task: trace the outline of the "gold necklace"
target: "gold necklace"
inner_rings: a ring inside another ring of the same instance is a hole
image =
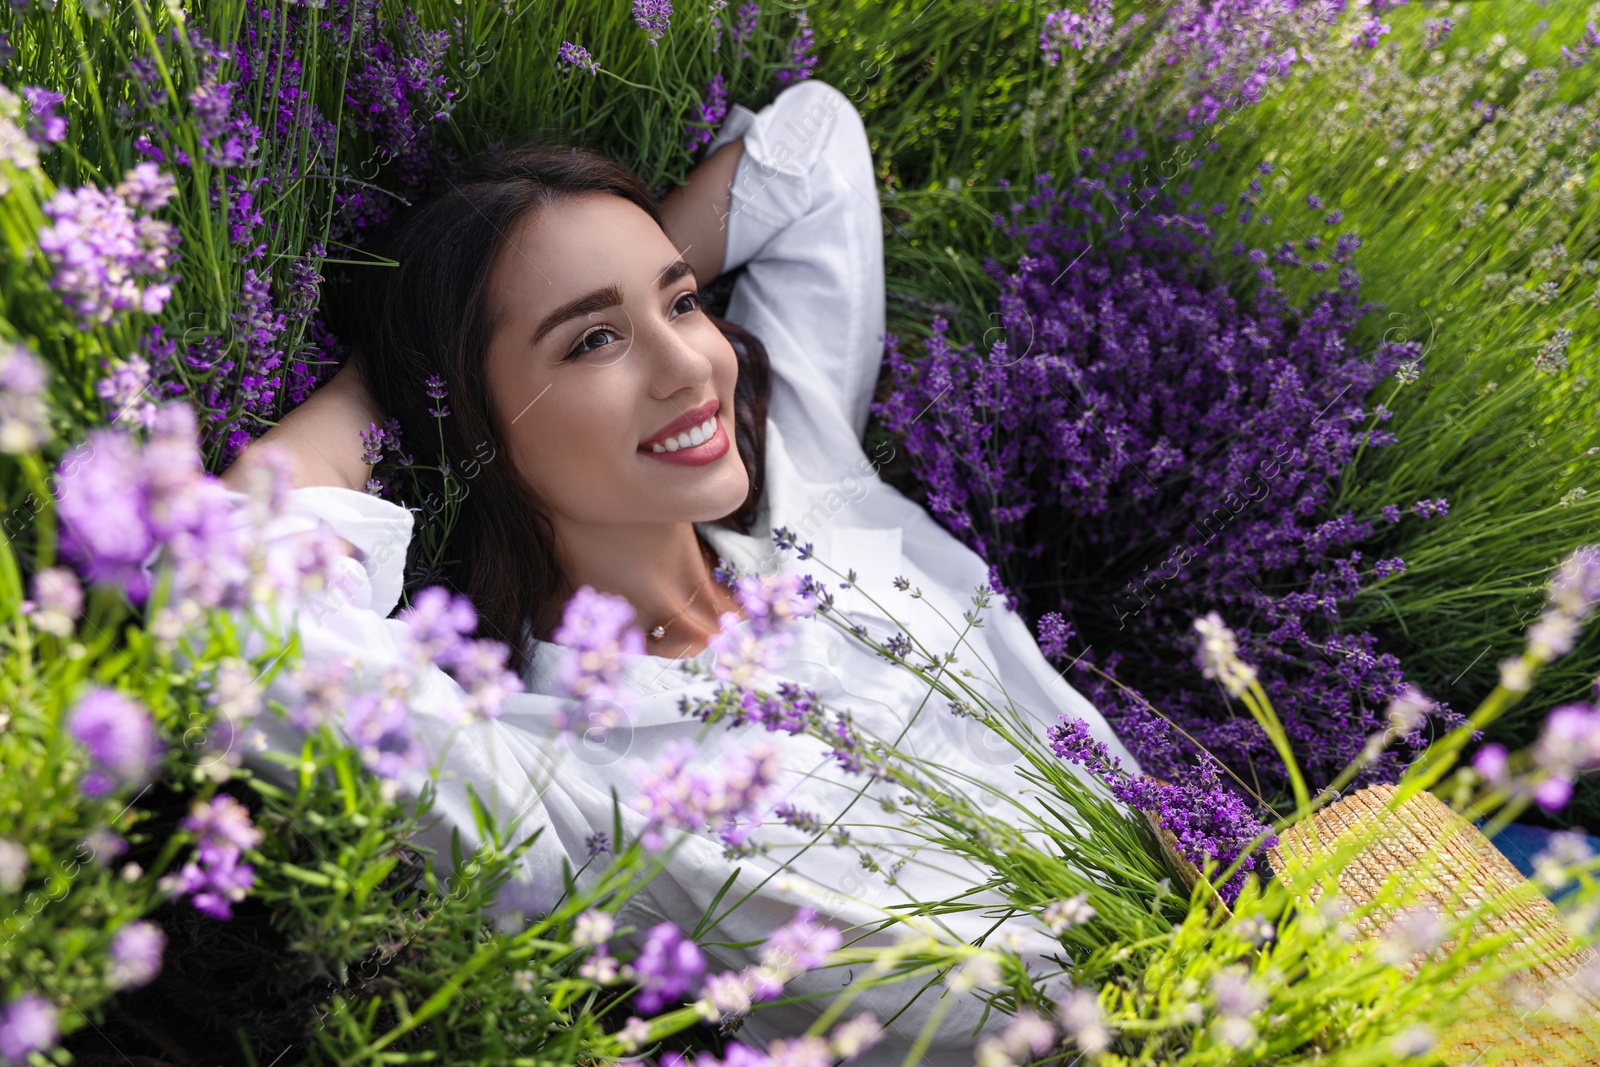
[[[684,606],[670,619],[666,622],[655,626],[648,631],[648,635],[652,640],[659,641],[663,639],[669,626],[684,614],[693,603],[701,590],[706,586],[703,581],[696,589]],[[706,555],[706,546],[697,538],[697,543],[700,548],[703,562],[708,562]]]

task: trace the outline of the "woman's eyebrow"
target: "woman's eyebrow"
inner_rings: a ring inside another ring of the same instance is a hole
[[[553,330],[568,320],[600,311],[619,305],[623,302],[623,294],[619,287],[614,284],[602,287],[560,306],[549,313],[541,320],[530,343],[536,345]],[[658,276],[658,289],[664,289],[693,271],[692,267],[680,256],[661,271]]]

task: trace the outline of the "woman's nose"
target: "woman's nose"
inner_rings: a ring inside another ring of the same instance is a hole
[[[645,350],[646,360],[650,368],[651,394],[660,398],[668,397],[686,387],[699,386],[711,377],[713,362],[709,353],[701,351],[694,341],[670,323],[657,323],[640,338]]]

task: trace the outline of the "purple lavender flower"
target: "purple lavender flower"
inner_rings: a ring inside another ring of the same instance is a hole
[[[294,321],[307,321],[316,310],[323,276],[317,266],[326,256],[326,247],[319,242],[310,247],[309,255],[297,258],[290,266],[290,297],[286,310],[287,316]]]
[[[1565,806],[1571,795],[1573,781],[1580,772],[1600,766],[1600,707],[1586,704],[1566,704],[1552,710],[1532,751],[1534,763],[1549,776],[1535,787],[1534,799],[1547,811],[1555,811]]]
[[[737,10],[734,24],[730,30],[732,40],[736,43],[744,45],[739,54],[739,58],[749,58],[748,44],[753,39],[760,13],[760,4],[754,0],[749,0]]]
[[[116,366],[103,362],[109,373],[96,384],[96,393],[106,401],[111,421],[133,426],[148,428],[155,420],[157,406],[147,393],[151,383],[151,368],[140,354],[132,353],[126,362]]]
[[[571,42],[563,41],[557,52],[557,64],[568,70],[585,70],[596,76],[600,68],[598,63],[591,55],[585,47]]]
[[[1262,4],[1253,0],[1219,3],[1208,0],[1178,0],[1163,7],[1150,47],[1181,85],[1173,100],[1173,107],[1188,105],[1184,115],[1192,126],[1215,123],[1224,111],[1232,112],[1259,101],[1268,81],[1285,76],[1299,56],[1290,42],[1302,39],[1316,46],[1329,31],[1325,5]],[[1192,130],[1185,130],[1178,138],[1193,137]],[[1143,93],[1130,92],[1130,98],[1141,98]],[[1137,13],[1128,22],[1143,21]]]
[[[725,827],[757,805],[782,770],[774,748],[765,744],[753,746],[749,750],[731,756],[721,773],[704,774],[687,768],[696,751],[693,745],[682,743],[669,747],[656,767],[640,773],[640,793],[633,805],[647,816],[647,823],[639,838],[646,848],[656,850],[664,843],[662,830],[698,830]]]
[[[242,113],[242,109],[235,105],[234,94],[238,86],[232,82],[220,81],[217,71],[218,53],[211,53],[199,85],[189,92],[188,98],[194,117],[194,129],[201,147],[201,156],[206,162],[221,168],[241,167],[254,162],[262,131]]]
[[[1114,22],[1111,0],[1089,0],[1086,12],[1082,14],[1068,9],[1058,10],[1047,15],[1039,40],[1046,64],[1054,67],[1061,61],[1060,48],[1064,45],[1078,51],[1097,50],[1107,44]]]
[[[1039,37],[1039,45],[1046,65],[1053,66],[1059,64],[1061,57],[1060,48],[1063,43],[1080,51],[1084,42],[1080,31],[1083,23],[1083,15],[1070,10],[1064,9],[1047,15]]]
[[[792,640],[792,635],[782,632],[757,633],[753,627],[745,628],[737,614],[730,612],[721,616],[719,629],[706,644],[712,655],[712,675],[722,684],[748,690],[762,674],[779,670],[784,662],[782,651]]]
[[[1382,22],[1375,16],[1367,19],[1351,39],[1352,46],[1372,48],[1377,46],[1381,37],[1391,31],[1390,25]]]
[[[439,375],[435,374],[429,376],[425,383],[426,395],[438,403],[437,407],[431,406],[427,409],[429,415],[436,418],[443,418],[449,415],[449,409],[447,404],[443,403],[448,394],[445,382]]]
[[[468,693],[463,713],[470,719],[499,717],[506,696],[525,690],[521,678],[506,667],[511,648],[501,642],[490,640],[472,640],[458,645],[449,663],[453,675]]]
[[[48,1050],[58,1040],[59,1012],[51,1002],[36,994],[26,993],[9,1002],[0,1014],[0,1056],[11,1062],[24,1063],[30,1052]]]
[[[147,503],[141,457],[131,437],[112,431],[94,431],[89,435],[90,458],[70,470],[64,462],[59,474],[57,491],[63,556],[74,564],[91,582],[120,584],[137,604],[147,597],[151,581],[142,564],[157,544],[146,515]]]
[[[705,970],[704,956],[694,942],[684,937],[674,924],[663,922],[651,928],[641,951],[632,964],[632,977],[640,982],[639,992],[635,995],[634,1008],[645,1015],[654,1015],[684,996]]]
[[[561,661],[558,678],[563,693],[575,702],[564,718],[564,730],[581,721],[593,721],[598,714],[601,725],[616,725],[615,718],[628,714],[632,705],[625,691],[617,685],[623,669],[625,657],[645,654],[643,632],[633,624],[635,611],[625,598],[598,592],[589,586],[582,586],[565,606],[562,623],[552,634],[554,642],[571,650]]]
[[[707,7],[707,14],[712,33],[712,50],[714,54],[719,51],[724,27],[720,13],[726,8],[728,0],[709,0]]]
[[[195,858],[178,871],[161,879],[160,888],[176,897],[188,896],[194,907],[211,917],[225,921],[232,918],[232,904],[242,900],[254,884],[253,867],[241,861],[243,851],[256,847],[263,834],[252,822],[248,810],[234,798],[222,793],[207,802],[196,799],[189,814],[180,823],[180,827],[198,836]]]
[[[1482,746],[1475,755],[1472,761],[1473,768],[1486,782],[1497,785],[1504,781],[1509,762],[1509,756],[1505,747],[1497,743],[1489,743]]]
[[[251,289],[244,290],[231,337],[191,340],[184,366],[158,371],[158,386],[191,390],[203,416],[209,452],[224,465],[288,407],[304,401],[327,368],[340,362],[343,345],[315,315],[309,293],[323,251],[317,242],[291,264],[283,304],[273,307],[265,259],[273,234],[261,209],[309,178],[334,179],[349,155],[336,149],[339,129],[320,109],[301,58],[315,45],[355,57],[345,73],[341,113],[367,156],[349,161],[364,168],[384,162],[389,178],[382,193],[366,182],[334,181],[331,238],[346,241],[366,227],[386,220],[397,204],[420,193],[449,159],[434,143],[434,129],[451,111],[455,94],[446,72],[452,31],[422,29],[415,12],[400,7],[390,18],[377,0],[340,0],[338,17],[330,18],[315,5],[252,6],[233,43],[222,47],[190,33],[199,68],[192,102],[202,158],[224,168],[222,192],[211,199],[214,213],[226,219],[236,258],[257,272]],[[194,164],[157,124],[147,122],[134,141],[141,155],[186,166]],[[146,65],[132,74],[140,107],[155,106],[162,90]],[[297,351],[283,345],[277,319],[297,322],[311,315]],[[255,168],[262,142],[305,146],[303,152],[271,154]]]
[[[246,414],[266,415],[274,410],[282,384],[282,367],[284,356],[279,339],[286,327],[286,316],[275,308],[272,300],[270,275],[247,267],[241,289],[240,305],[232,315],[235,336],[240,342],[243,371],[236,394]]]
[[[1239,869],[1217,889],[1229,904],[1236,900],[1250,871],[1255,870],[1263,852],[1277,844],[1276,835],[1250,811],[1248,804],[1224,786],[1216,762],[1208,757],[1202,759],[1197,774],[1178,784],[1163,783],[1149,776],[1130,776],[1104,743],[1092,738],[1087,722],[1060,717],[1060,722],[1047,731],[1048,746],[1061,759],[1084,767],[1109,786],[1113,796],[1134,808],[1156,814],[1162,826],[1176,837],[1179,851],[1202,870],[1207,862],[1215,862],[1219,874],[1238,861]]]
[[[754,631],[761,636],[781,629],[797,619],[811,616],[817,608],[817,598],[807,589],[803,576],[786,575],[744,575],[737,580],[736,594]]]
[[[161,749],[150,712],[114,690],[96,688],[81,699],[67,720],[68,731],[89,753],[91,766],[81,788],[90,797],[101,797],[117,788],[136,788],[148,781],[161,754]]]
[[[39,232],[39,246],[52,266],[51,284],[86,327],[109,324],[123,311],[159,312],[170,298],[172,278],[168,268],[178,240],[177,230],[164,221],[137,217],[128,201],[114,192],[107,193],[90,185],[57,192],[43,207],[51,223]]]
[[[788,43],[788,54],[787,65],[776,72],[775,79],[779,85],[789,84],[810,78],[819,59],[810,53],[815,44],[814,33],[810,25],[808,12],[802,9],[791,13],[797,24],[796,34]]]
[[[1547,611],[1561,613],[1580,623],[1586,621],[1600,603],[1600,545],[1582,545],[1564,559],[1547,584]]]
[[[46,380],[43,364],[22,345],[0,342],[0,451],[14,454],[32,451],[49,439],[49,409],[45,394]]]
[[[1553,775],[1538,783],[1533,790],[1533,797],[1536,803],[1547,812],[1559,811],[1566,806],[1572,797],[1573,783],[1571,779],[1558,775]]]
[[[1037,622],[1037,630],[1040,647],[1047,659],[1058,662],[1067,657],[1066,643],[1076,636],[1076,632],[1071,623],[1065,620],[1059,612],[1046,612]]]
[[[126,172],[123,179],[115,188],[115,193],[142,212],[153,212],[165,206],[177,193],[176,182],[172,176],[161,171],[154,162],[140,162]]]
[[[1584,32],[1575,46],[1570,49],[1566,46],[1562,46],[1560,53],[1572,67],[1583,66],[1590,54],[1600,49],[1600,30],[1596,30],[1596,23],[1592,21],[1587,24]]]
[[[698,106],[699,114],[695,122],[684,126],[689,137],[688,150],[691,154],[714,139],[714,129],[726,118],[728,97],[723,77],[720,72],[713,76],[708,84],[705,101]]]
[[[106,826],[97,826],[85,836],[83,844],[90,848],[92,862],[101,867],[107,867],[128,848],[127,842]]]
[[[802,906],[790,922],[774,931],[765,942],[760,955],[760,964],[752,976],[752,994],[759,999],[771,999],[780,995],[786,983],[799,975],[822,965],[830,954],[843,944],[842,936],[836,929],[816,922],[816,911]]]
[[[1572,337],[1572,329],[1564,327],[1557,327],[1549,338],[1545,340],[1532,358],[1535,368],[1546,374],[1554,374],[1566,369],[1568,362],[1567,353]]]
[[[190,812],[181,822],[183,828],[201,836],[201,844],[245,850],[256,847],[262,837],[262,831],[254,826],[247,808],[236,799],[228,794],[219,794],[207,802],[196,800]]]
[[[452,661],[463,638],[472,633],[478,625],[477,614],[469,598],[452,592],[444,586],[430,586],[418,592],[412,599],[411,605],[398,613],[395,618],[407,625],[416,655],[424,663]]]
[[[402,195],[419,194],[442,163],[434,144],[434,126],[449,116],[457,93],[447,85],[446,62],[451,42],[451,30],[425,30],[414,11],[405,11],[399,20],[385,29],[380,23],[382,4],[363,0],[353,5],[353,34],[365,46],[364,64],[352,70],[345,91],[356,105],[355,125],[370,135],[379,157],[396,161]],[[393,209],[393,196],[373,198],[356,189],[335,198],[342,201],[338,230],[348,232],[385,220]],[[276,49],[264,49],[252,66],[252,76],[270,83]],[[310,18],[299,32],[322,32],[327,23]]]
[[[345,728],[351,744],[360,752],[364,765],[379,778],[397,779],[410,770],[419,768],[425,764],[427,754],[416,742],[410,730],[410,717],[403,692],[364,692],[355,698],[346,713]]]
[[[1088,989],[1074,988],[1057,1003],[1056,1018],[1078,1049],[1092,1055],[1103,1051],[1109,1048],[1112,1036],[1104,1013],[1094,992]]]
[[[385,429],[373,423],[369,423],[368,427],[359,433],[364,447],[362,459],[364,463],[371,465],[377,464],[383,460],[385,448],[388,442]]]
[[[140,450],[127,434],[108,429],[90,432],[86,459],[70,451],[57,471],[58,514],[62,524],[62,555],[92,582],[119,584],[134,603],[142,604],[149,595],[154,576],[147,565],[159,548],[174,574],[175,598],[193,600],[202,607],[238,606],[250,601],[252,572],[248,549],[254,531],[234,521],[224,484],[204,472],[196,444],[193,412],[183,403],[160,407],[152,424],[150,442]]]
[[[165,935],[161,928],[149,921],[136,921],[122,928],[114,937],[109,949],[110,964],[107,973],[107,984],[114,989],[132,988],[146,984],[155,978],[160,972],[165,941]]]
[[[21,91],[30,112],[28,135],[35,143],[54,144],[65,140],[67,133],[67,120],[55,110],[66,99],[61,93],[41,87],[27,86]]]
[[[1454,21],[1449,17],[1439,19],[1429,19],[1425,24],[1425,31],[1422,46],[1422,51],[1431,51],[1450,36],[1454,28]]]
[[[673,9],[671,0],[634,0],[632,8],[633,17],[636,24],[647,33],[649,43],[654,47],[668,29]]]
[[[246,863],[241,863],[241,854],[236,850],[223,848],[202,854],[202,863],[188,863],[180,873],[180,894],[189,896],[192,905],[206,915],[225,922],[232,918],[232,905],[243,899],[254,885],[253,867]]]

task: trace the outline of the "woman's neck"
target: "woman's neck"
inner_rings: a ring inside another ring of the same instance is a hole
[[[732,591],[714,581],[708,561],[692,522],[665,525],[611,526],[601,530],[557,531],[557,552],[573,590],[588,585],[604,593],[626,598],[636,611],[635,623],[646,632],[646,652],[669,658],[697,655],[720,629],[720,616],[727,612],[743,613]],[[658,625],[665,629],[659,641],[648,635]]]

